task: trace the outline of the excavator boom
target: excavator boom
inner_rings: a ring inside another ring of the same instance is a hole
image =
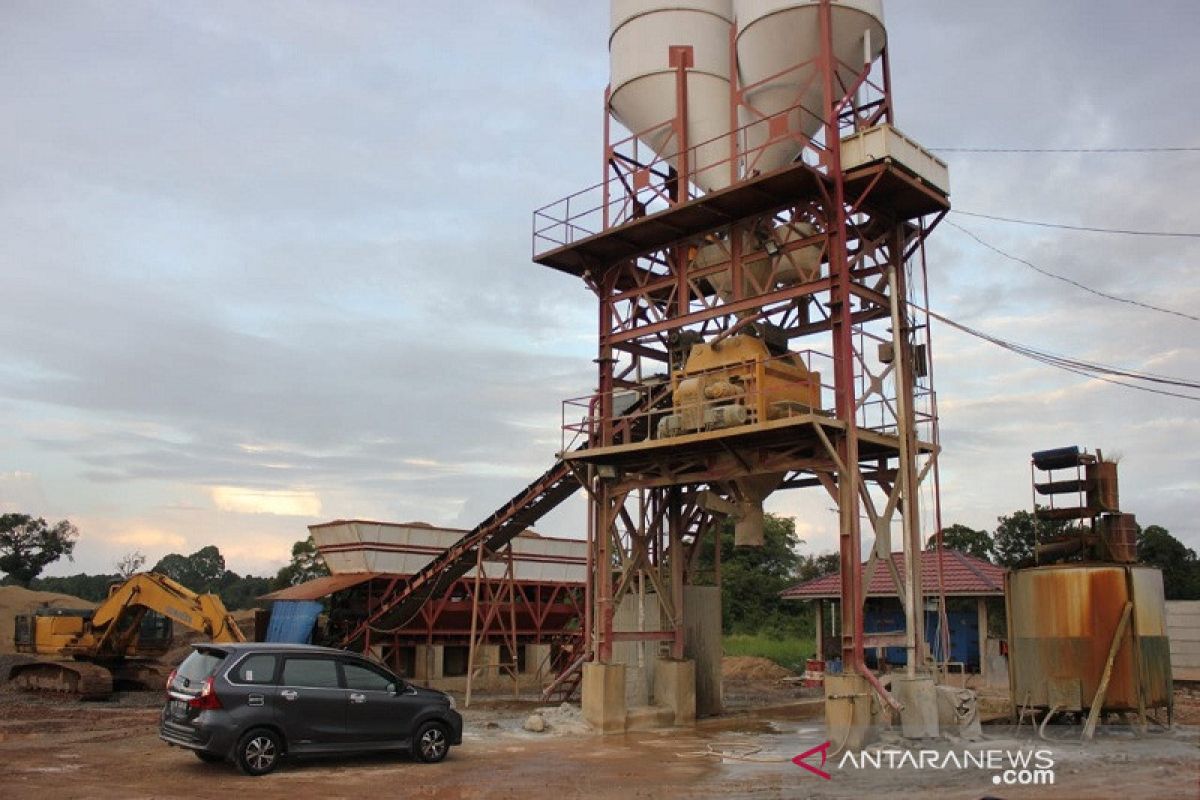
[[[92,634],[103,640],[125,613],[132,609],[153,610],[191,629],[205,633],[215,642],[240,642],[246,639],[216,594],[197,594],[167,576],[157,573],[136,573],[111,591],[108,598],[96,609],[91,621]]]

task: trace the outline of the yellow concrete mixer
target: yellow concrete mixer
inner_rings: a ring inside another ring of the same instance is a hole
[[[682,368],[672,373],[672,413],[658,421],[657,438],[662,438],[751,424],[812,412],[821,408],[820,374],[807,369],[800,355],[790,352],[773,356],[764,340],[745,333],[740,333],[706,343],[699,342],[692,345]]]

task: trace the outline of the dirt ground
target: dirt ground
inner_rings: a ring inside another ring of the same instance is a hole
[[[738,689],[743,696],[786,703],[703,721],[692,728],[603,736],[587,733],[574,708],[547,710],[548,732],[528,733],[521,724],[539,705],[533,702],[491,700],[466,710],[465,742],[441,765],[423,765],[395,755],[288,763],[266,778],[244,778],[228,765],[205,765],[186,752],[166,746],[155,736],[159,699],[154,693],[125,693],[106,703],[83,703],[0,690],[0,796],[19,798],[134,798],[213,797],[249,791],[262,798],[395,796],[453,798],[693,797],[812,798],[928,797],[937,798],[1190,798],[1200,793],[1200,729],[1191,725],[1139,739],[1124,731],[1103,732],[1088,748],[1073,742],[1048,744],[1036,739],[1012,740],[1009,726],[986,726],[984,743],[941,743],[937,749],[1049,747],[1055,762],[1054,786],[1004,787],[993,785],[993,772],[978,769],[940,770],[839,768],[836,756],[826,765],[829,781],[794,765],[790,759],[824,741],[820,700],[797,700],[794,689],[769,682],[757,687],[747,682]],[[1182,704],[1196,706],[1194,694]]]

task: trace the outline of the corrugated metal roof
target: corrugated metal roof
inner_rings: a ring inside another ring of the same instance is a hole
[[[393,577],[385,573],[358,572],[356,573],[344,573],[321,577],[261,596],[261,600],[316,600],[338,591],[352,587],[376,577]]]
[[[1004,595],[1004,568],[955,550],[944,549],[944,591],[948,596],[960,595]],[[824,599],[840,597],[840,574],[834,573],[789,588],[780,593],[786,599]],[[937,552],[928,550],[922,552],[921,571],[923,590],[928,596],[937,592]],[[894,597],[896,592],[888,571],[881,563],[875,570],[870,586],[866,588],[867,596]],[[903,576],[905,559],[903,553],[892,553],[891,557],[899,573]]]

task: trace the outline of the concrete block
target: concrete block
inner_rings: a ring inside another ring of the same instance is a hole
[[[825,710],[827,738],[837,746],[857,750],[875,740],[875,730],[872,726],[871,709],[871,688],[865,678],[855,673],[845,673],[838,675],[827,674],[824,681],[825,695]]]
[[[624,732],[626,721],[625,685],[625,664],[584,663],[582,670],[581,701],[584,719],[597,730],[603,733]]]
[[[655,683],[654,688],[655,704],[669,708],[673,711],[676,725],[692,725],[696,720],[696,688],[695,665],[691,660],[658,659],[655,671]]]
[[[892,691],[897,700],[905,706],[900,714],[902,736],[909,739],[937,738],[940,734],[937,692],[932,676],[909,677],[900,675],[892,678]]]
[[[696,681],[696,716],[708,716],[718,714],[723,710],[721,659],[723,654],[721,628],[721,597],[719,587],[684,585],[685,650],[683,655],[694,662]]]
[[[431,681],[443,678],[444,654],[442,645],[416,645],[415,649],[413,681]]]
[[[551,666],[548,659],[551,652],[551,646],[547,644],[525,644],[525,672],[529,674],[536,674],[539,669],[543,670],[544,676],[551,680],[555,677],[552,673]]]
[[[655,705],[629,708],[626,715],[625,731],[641,731],[659,729],[672,727],[675,723],[674,713],[670,708]]]

